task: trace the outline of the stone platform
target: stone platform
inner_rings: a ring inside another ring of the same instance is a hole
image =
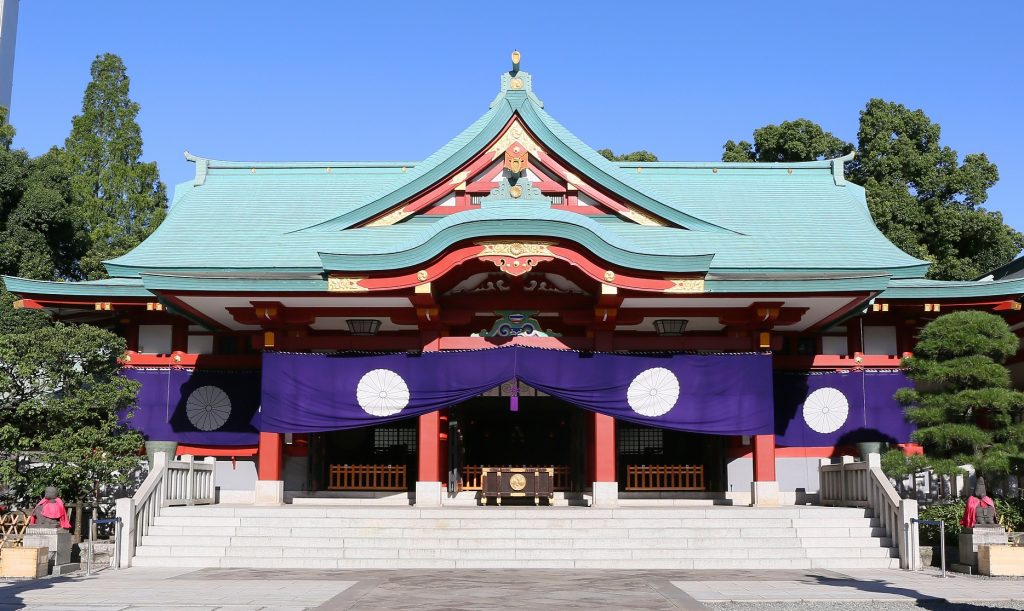
[[[898,566],[892,543],[864,509],[812,507],[757,508],[728,506],[587,508],[583,507],[476,507],[326,506],[292,505],[268,507],[218,506],[165,508],[142,541],[133,562],[135,566],[354,569],[532,568],[737,569],[887,568]]]

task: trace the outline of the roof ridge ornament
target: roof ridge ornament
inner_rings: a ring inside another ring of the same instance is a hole
[[[543,104],[532,91],[532,76],[527,72],[521,70],[521,54],[518,50],[514,50],[511,55],[512,66],[510,70],[502,74],[501,89],[498,95],[489,106],[493,108],[504,97],[508,95],[517,96],[521,93],[525,93],[527,97],[539,107],[543,108]]]
[[[851,151],[850,153],[830,160],[831,170],[835,184],[838,186],[845,186],[844,163],[852,161],[855,157],[856,151]]]

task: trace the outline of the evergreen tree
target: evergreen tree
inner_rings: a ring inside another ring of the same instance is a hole
[[[94,507],[113,486],[127,485],[139,466],[139,452],[143,444],[141,435],[118,424],[118,412],[130,409],[135,402],[138,384],[119,375],[118,357],[124,353],[125,341],[106,330],[87,325],[52,324],[37,318],[23,317],[18,332],[0,334],[0,479],[7,485],[6,500],[25,507],[48,485],[56,485],[66,500],[90,500]],[[5,314],[0,320],[14,318]]]
[[[73,118],[72,129],[65,146],[74,175],[75,192],[82,201],[92,245],[82,260],[83,271],[90,278],[106,277],[102,261],[119,256],[136,246],[156,228],[165,216],[167,201],[165,185],[160,181],[156,163],[142,163],[143,143],[140,129],[136,119],[140,106],[129,98],[129,81],[124,63],[118,55],[104,54],[94,59],[91,69],[92,80],[85,89],[81,113]]]
[[[11,150],[15,130],[6,120],[6,109],[0,108],[0,273],[45,280],[79,278],[78,258],[85,252],[88,241],[79,207],[73,193],[71,172],[63,152],[55,148],[36,158],[31,158],[22,150]]]
[[[851,182],[865,186],[869,208],[875,223],[887,238],[907,253],[932,262],[928,276],[935,279],[965,280],[977,277],[1012,260],[1024,247],[1024,235],[1005,224],[1000,213],[988,211],[979,206],[987,200],[987,192],[998,180],[998,168],[983,154],[967,154],[961,164],[956,150],[940,145],[941,128],[920,110],[910,110],[903,105],[872,98],[861,112],[856,157],[849,167]],[[723,161],[795,162],[837,157],[855,149],[807,118],[755,129],[753,143],[728,141],[723,147]]]
[[[861,113],[857,156],[850,168],[852,180],[866,187],[869,210],[880,230],[905,252],[933,262],[928,276],[939,279],[969,280],[1008,262],[1024,248],[1024,235],[1005,224],[1000,213],[988,211],[980,207],[987,199],[988,191],[999,179],[997,167],[983,154],[966,154],[961,164],[957,151],[940,144],[941,128],[921,110],[911,110],[903,105],[872,98]]]
[[[955,474],[958,465],[971,464],[981,475],[996,477],[1020,471],[1024,463],[1024,393],[1012,389],[1009,372],[1003,363],[1017,352],[1020,341],[1000,316],[979,311],[962,311],[941,316],[923,328],[912,357],[904,358],[903,365],[908,376],[915,384],[915,389],[901,389],[895,396],[906,408],[907,418],[918,426],[911,439],[924,447],[927,464],[940,473]]]
[[[823,129],[820,125],[807,119],[802,118],[791,121],[785,121],[778,125],[767,125],[754,131],[753,144],[744,140],[737,143],[731,140],[727,141],[723,148],[722,160],[729,162],[788,162],[809,161],[842,156],[853,150],[853,146]]]
[[[118,413],[134,404],[137,384],[119,376],[117,359],[125,350],[124,341],[109,331],[85,325],[54,324],[46,311],[14,309],[15,296],[0,286],[0,481],[9,500],[22,505],[41,494],[44,486],[57,484],[66,500],[95,499],[96,492],[124,483],[138,469],[141,437],[118,423]],[[43,280],[80,278],[78,261],[90,243],[72,184],[72,173],[64,152],[55,148],[36,158],[12,147],[15,130],[7,121],[7,111],[0,106],[0,273]]]
[[[633,151],[635,152],[620,155],[616,155],[612,150],[607,148],[596,151],[610,161],[617,162],[654,162],[658,161],[657,156],[650,152],[645,150]]]

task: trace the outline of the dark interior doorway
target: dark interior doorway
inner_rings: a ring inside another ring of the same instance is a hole
[[[418,438],[416,418],[409,418],[384,425],[314,434],[310,435],[309,462],[309,477],[310,489],[315,491],[332,489],[332,479],[336,484],[340,476],[339,469],[351,471],[357,467],[378,467],[378,473],[364,472],[358,478],[354,476],[346,481],[364,484],[344,487],[366,489],[395,488],[399,473],[390,467],[405,468],[400,478],[406,490],[414,489],[418,468],[417,445]]]
[[[701,482],[705,491],[724,491],[726,486],[726,469],[725,450],[727,437],[670,430],[617,421],[616,425],[617,451],[617,478],[620,483],[620,488],[627,489],[638,482],[631,483],[630,467],[701,467]],[[652,490],[665,483],[665,477],[651,477],[645,480]],[[678,481],[691,478],[674,478]]]
[[[534,466],[555,467],[555,490],[572,491],[580,490],[584,480],[585,437],[585,412],[553,397],[520,397],[518,411],[512,411],[508,397],[478,397],[451,409],[449,417],[449,492],[479,489],[479,471],[481,467],[496,466],[530,467]]]

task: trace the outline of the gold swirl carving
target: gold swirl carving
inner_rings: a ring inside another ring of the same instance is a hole
[[[554,256],[549,247],[555,244],[554,242],[526,241],[520,241],[516,242],[481,242],[477,244],[485,247],[479,256],[510,256],[516,258],[527,256]]]
[[[419,270],[416,275],[417,279],[422,282],[427,280],[428,278],[428,272],[425,270]]]
[[[522,126],[517,118],[509,128],[495,143],[489,150],[492,160],[497,158],[505,153],[505,152],[514,142],[518,142],[524,146],[528,152],[536,157],[540,156],[542,149],[539,145]]]
[[[358,283],[366,277],[344,277],[332,276],[328,278],[328,292],[365,292],[369,290]]]
[[[525,488],[527,483],[526,478],[521,474],[517,473],[512,475],[509,479],[509,485],[511,489],[518,492]]]
[[[705,292],[705,283],[703,278],[668,278],[674,285],[664,290],[665,293],[701,293]]]

